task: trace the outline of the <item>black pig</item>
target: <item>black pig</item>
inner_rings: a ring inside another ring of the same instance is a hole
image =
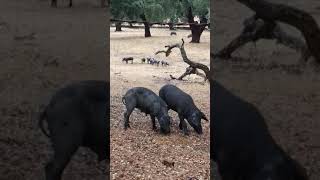
[[[121,60],[124,61],[127,63],[129,62],[127,61],[131,61],[131,64],[133,64],[133,57],[125,57]]]
[[[134,108],[140,109],[142,113],[143,112],[150,115],[152,122],[152,126],[154,130],[156,130],[155,119],[156,117],[160,125],[160,132],[166,134],[170,133],[170,118],[168,114],[167,104],[157,95],[152,91],[146,88],[142,87],[134,87],[136,88],[129,89],[126,93],[122,99],[123,103],[126,107],[126,111],[124,114],[124,127],[126,130],[129,126],[130,128],[129,122],[129,118]]]
[[[188,130],[187,125],[184,120],[185,118],[188,122],[194,129],[198,134],[202,134],[201,118],[202,119],[209,121],[208,120],[205,115],[205,114],[200,111],[196,106],[191,96],[184,92],[176,86],[168,84],[162,87],[159,92],[159,96],[167,103],[169,111],[171,109],[177,112],[179,116],[180,122],[179,126],[187,136]]]
[[[40,114],[39,125],[44,134],[50,137],[54,151],[54,155],[52,160],[46,164],[45,170],[46,176],[46,180],[60,180],[64,170],[71,158],[80,146],[88,147],[98,155],[98,161],[110,160],[109,151],[109,99],[109,83],[104,81],[95,81],[83,81],[71,84],[57,91],[51,99],[50,103],[46,106],[45,110]],[[46,120],[48,124],[49,133],[45,131],[43,124],[44,120]]]
[[[175,32],[171,32],[170,35],[172,36],[173,35],[177,35],[177,33]]]
[[[163,66],[169,66],[169,63],[163,60],[161,62],[162,67]]]
[[[223,87],[220,83],[214,81],[210,83],[211,89],[211,110],[212,120],[210,126],[211,138],[211,156],[217,163],[219,172],[223,180],[307,180],[308,178],[304,168],[297,162],[289,157],[273,139],[269,132],[263,117],[256,107],[234,95]]]

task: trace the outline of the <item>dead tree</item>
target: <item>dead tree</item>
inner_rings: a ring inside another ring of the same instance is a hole
[[[250,42],[256,43],[260,39],[265,39],[276,40],[276,42],[293,49],[301,53],[301,59],[304,63],[308,60],[311,55],[305,43],[300,39],[296,37],[290,35],[285,32],[281,28],[279,24],[273,21],[266,21],[262,19],[255,15],[247,19],[243,22],[244,27],[241,34],[239,35],[233,40],[225,47],[213,56],[216,57],[227,59],[231,58],[232,53],[242,46]]]
[[[308,51],[309,51],[310,55],[307,53],[304,55],[309,56],[312,55],[315,59],[317,63],[320,63],[320,30],[318,25],[315,20],[311,15],[306,12],[290,6],[276,3],[271,3],[265,0],[237,0],[252,10],[255,11],[257,19],[261,19],[265,22],[272,24],[276,24],[277,21],[290,25],[298,29],[303,35],[305,39]]]
[[[313,56],[314,56],[317,62],[320,63],[320,30],[318,25],[315,20],[311,15],[306,12],[290,6],[279,4],[271,3],[264,0],[237,0],[242,3],[251,9],[256,12],[257,16],[261,18],[266,20],[277,21],[285,23],[295,27],[296,28],[301,31],[306,41],[308,48]]]
[[[184,39],[182,39],[182,44],[179,43],[174,45],[168,45],[164,47],[168,49],[166,50],[158,51],[154,54],[165,53],[166,57],[168,57],[172,51],[173,48],[179,48],[183,61],[189,65],[189,66],[186,70],[186,72],[182,74],[179,78],[176,78],[171,75],[169,76],[173,79],[183,80],[184,77],[188,75],[195,74],[204,78],[204,82],[205,81],[210,77],[210,69],[206,65],[199,63],[194,62],[190,60],[187,56],[186,52],[184,48]],[[202,70],[204,73],[204,74],[199,72],[198,69]]]

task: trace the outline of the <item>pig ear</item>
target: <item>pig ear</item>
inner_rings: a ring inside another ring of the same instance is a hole
[[[200,111],[201,115],[201,118],[207,121],[209,121],[203,112]]]

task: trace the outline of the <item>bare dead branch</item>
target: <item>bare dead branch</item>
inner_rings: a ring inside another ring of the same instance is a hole
[[[210,77],[210,69],[206,65],[199,63],[194,62],[190,60],[187,56],[186,52],[184,48],[184,39],[182,39],[182,44],[180,45],[181,44],[168,45],[164,47],[168,49],[167,50],[157,51],[156,54],[163,53],[165,53],[167,58],[167,56],[169,56],[172,51],[173,48],[179,48],[183,61],[189,65],[189,66],[186,70],[186,72],[179,77],[178,80],[182,80],[182,78],[188,75],[193,74],[200,75],[198,76],[204,77],[205,81]],[[205,74],[200,73],[197,69],[201,69]],[[175,78],[171,75],[170,76],[171,78]]]
[[[301,53],[301,58],[305,63],[309,59],[310,53],[305,43],[300,39],[296,37],[290,35],[283,31],[279,25],[273,21],[264,21],[263,19],[257,18],[257,15],[252,17],[248,18],[244,21],[244,28],[241,34],[239,35],[233,40],[224,48],[216,54],[214,55],[215,57],[226,58],[226,59],[231,58],[231,54],[239,48],[249,42],[255,42],[261,39],[265,39],[276,40],[276,42],[295,50]]]
[[[269,2],[265,0],[237,0],[252,10],[256,12],[257,16],[258,17],[266,21],[277,21],[285,23],[290,25],[298,29],[303,35],[306,41],[307,46],[312,55],[313,55],[318,63],[320,63],[320,29],[315,19],[308,13],[299,9],[286,5],[274,3]]]
[[[155,54],[156,54],[156,55],[160,53],[165,53],[166,57],[168,57],[172,51],[173,48],[180,48],[180,44],[176,44],[174,45],[173,45],[169,46],[171,45],[167,45],[164,47],[168,49],[166,50],[157,51]]]

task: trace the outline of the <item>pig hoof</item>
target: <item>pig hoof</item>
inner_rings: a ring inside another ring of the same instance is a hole
[[[182,131],[184,135],[188,136],[189,135],[189,131],[185,129]]]

